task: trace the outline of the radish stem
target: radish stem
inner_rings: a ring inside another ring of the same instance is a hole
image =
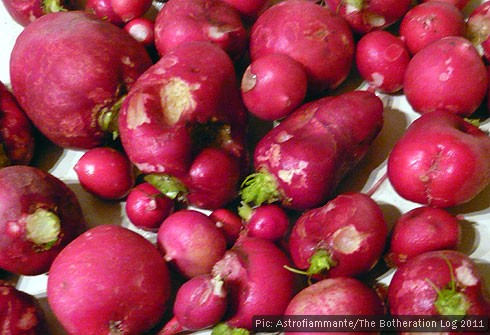
[[[276,181],[272,175],[264,171],[260,171],[252,174],[247,177],[242,183],[240,192],[243,202],[257,206],[259,206],[265,202],[272,203],[281,199],[281,195],[278,189],[278,186]]]
[[[26,217],[26,238],[37,246],[39,246],[46,250],[50,249],[57,241],[61,231],[60,221],[57,215],[52,212],[38,207],[34,213],[30,214]]]
[[[176,178],[169,175],[161,174],[163,175],[153,174],[149,174],[144,177],[144,180],[152,185],[156,188],[162,193],[171,199],[176,199],[180,201],[185,200],[185,196],[187,193],[187,189],[181,181]]]

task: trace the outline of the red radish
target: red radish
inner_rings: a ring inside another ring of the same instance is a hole
[[[152,6],[152,0],[111,0],[111,5],[114,12],[121,18],[123,22],[128,22],[133,19],[143,16]]]
[[[112,0],[87,0],[85,4],[85,10],[93,14],[99,18],[107,21],[119,27],[123,27],[125,23],[120,16],[115,13],[112,6]]]
[[[0,168],[10,165],[28,165],[32,160],[36,146],[35,141],[34,129],[29,119],[24,111],[20,107],[15,97],[9,90],[4,83],[0,82]]]
[[[405,263],[416,255],[430,251],[441,250],[456,250],[459,245],[461,237],[461,230],[458,219],[442,208],[422,206],[423,207],[417,207],[403,214],[396,222],[392,230],[389,242],[389,250],[387,255],[385,255],[385,259],[390,266],[397,267]]]
[[[351,69],[354,55],[354,42],[351,30],[345,20],[325,7],[310,1],[296,0],[286,0],[278,3],[264,11],[253,24],[250,35],[250,53],[252,61],[272,53],[283,53],[289,56],[304,66],[307,75],[309,92],[320,93],[328,89],[336,88],[345,81]]]
[[[285,317],[310,315],[325,316],[333,316],[337,315],[358,317],[367,316],[379,317],[385,314],[383,302],[373,289],[357,279],[349,277],[323,279],[303,289],[292,298],[285,312]],[[328,334],[377,334],[372,332],[330,332],[329,330]],[[295,332],[293,326],[290,331],[286,330],[284,334],[312,334],[308,332]]]
[[[86,228],[80,204],[74,192],[58,178],[35,167],[15,165],[6,167],[0,169],[0,220],[0,268],[15,274],[30,275],[37,275],[47,272],[54,259],[66,245],[83,232]]]
[[[247,19],[253,20],[263,12],[272,2],[271,0],[223,0],[228,3],[234,7]]]
[[[490,2],[485,1],[471,11],[467,19],[467,24],[466,37],[476,46],[478,51],[484,58],[487,62],[490,58]]]
[[[239,209],[239,214],[244,220],[244,228],[245,232],[248,236],[257,237],[269,240],[273,242],[278,242],[283,238],[284,238],[289,229],[290,221],[287,213],[284,208],[276,204],[264,204],[253,208],[246,204],[242,204]]]
[[[236,59],[240,56],[244,54],[247,43],[247,34],[239,12],[234,8],[222,0],[169,0],[158,13],[155,24],[155,45],[160,55],[163,55],[172,49],[183,43],[191,41],[200,41],[211,42],[217,45],[229,54],[232,59]]]
[[[162,194],[159,190],[149,183],[143,182],[131,189],[126,199],[125,208],[126,214],[131,223],[137,227],[146,230],[156,232],[162,223],[169,215],[173,213],[175,205],[173,200]]]
[[[221,259],[226,250],[226,240],[222,232],[216,227],[215,223],[210,217],[203,213],[192,209],[184,209],[171,214],[161,225],[158,231],[157,238],[157,243],[164,256],[165,260],[174,266],[176,270],[184,276],[190,278],[209,273],[216,262]]]
[[[278,53],[273,53],[256,59],[247,67],[241,81],[241,91],[243,100],[249,112],[261,119],[271,121],[281,119],[289,114],[299,106],[305,98],[307,90],[307,77],[302,65],[287,55]]]
[[[116,225],[106,224],[90,229],[72,242],[58,256],[51,266],[48,278],[47,295],[49,305],[57,319],[68,333],[81,335],[110,334],[142,334],[156,326],[166,311],[171,289],[169,272],[165,262],[153,244],[140,235],[128,229]]]
[[[225,282],[225,287],[229,293],[229,306],[223,321],[230,327],[252,330],[252,319],[254,315],[282,315],[295,292],[295,275],[283,267],[290,264],[287,255],[272,242],[259,238],[242,236],[232,248],[226,252],[222,259],[215,264],[212,271],[212,276],[218,276]]]
[[[59,0],[2,0],[2,1],[10,16],[19,24],[25,27],[26,26],[38,18],[44,15],[49,13],[62,11],[66,10],[65,5],[67,5],[67,1]]]
[[[295,223],[290,234],[288,250],[297,269],[301,270],[310,277],[318,278],[351,276],[352,277],[367,274],[378,262],[384,250],[388,234],[388,228],[381,209],[376,202],[366,195],[359,193],[346,193],[338,196],[321,207],[307,211],[301,215]]]
[[[350,26],[356,34],[362,35],[371,31],[385,29],[401,19],[407,12],[411,5],[411,0],[405,0],[326,0],[325,3],[331,10],[346,19]]]
[[[423,253],[413,258],[397,269],[389,285],[388,300],[390,313],[395,316],[404,315],[466,316],[475,316],[479,315],[488,316],[490,312],[490,300],[488,294],[485,290],[479,268],[469,256],[461,252],[450,250],[442,250]]]
[[[82,11],[68,11],[45,15],[28,25],[18,37],[12,51],[10,61],[10,73],[13,92],[22,107],[37,128],[50,140],[58,146],[89,149],[101,145],[107,139],[108,133],[103,129],[110,130],[109,116],[117,111],[125,94],[135,81],[151,64],[151,60],[144,47],[121,29],[90,14]]]
[[[463,10],[470,1],[471,0],[421,0],[421,2],[430,2],[439,1],[446,2],[452,4],[458,8],[459,10]]]
[[[225,313],[228,305],[227,293],[223,286],[223,281],[208,274],[205,274],[192,278],[185,282],[177,291],[173,308],[173,317],[157,335],[171,335],[185,331],[195,331],[204,329],[215,325],[221,320]]]
[[[5,335],[42,335],[47,334],[46,323],[46,316],[38,300],[33,296],[17,289],[11,284],[0,280],[0,312],[0,328]]]
[[[461,116],[469,116],[478,108],[485,98],[488,88],[488,74],[482,59],[473,45],[466,38],[455,36],[450,36],[437,40],[417,53],[411,60],[406,70],[404,81],[404,92],[408,101],[414,110],[421,114],[432,112],[436,110],[445,110]]]
[[[389,156],[387,166],[387,173],[390,181],[396,192],[404,198],[417,203],[437,207],[452,207],[468,202],[478,195],[490,182],[490,138],[487,133],[454,114],[446,111],[435,111],[421,116],[412,123],[394,146]]]
[[[280,124],[269,131],[259,142],[255,148],[254,157],[255,172],[246,178],[241,189],[241,198],[245,203],[257,206],[263,203],[279,202],[288,209],[303,210],[321,206],[334,195],[339,183],[364,156],[382,128],[383,122],[383,103],[374,93],[365,91],[352,91],[334,97],[330,96],[304,104],[283,120]]]
[[[221,229],[225,236],[227,241],[227,245],[231,247],[235,243],[243,229],[243,220],[238,214],[231,210],[226,208],[219,208],[212,211],[209,215],[216,223],[217,227]]]
[[[110,200],[122,199],[129,193],[135,182],[135,174],[132,164],[123,152],[110,147],[98,147],[89,150],[83,154],[79,160],[75,164],[74,168],[83,189],[99,198]]]
[[[412,55],[414,55],[426,46],[444,37],[451,36],[465,36],[466,24],[463,14],[451,3],[440,1],[429,1],[431,2],[422,3],[412,8],[403,18],[400,25],[399,32],[401,38],[405,43]]]
[[[142,17],[133,19],[124,25],[124,30],[139,42],[143,44],[146,47],[154,46],[155,42],[154,30],[155,26],[155,22],[148,18]]]
[[[356,46],[356,64],[361,77],[369,83],[370,87],[387,93],[393,93],[402,89],[405,72],[410,60],[410,54],[403,41],[388,31],[382,30],[377,30],[365,34],[358,42]]]
[[[188,42],[167,53],[150,69],[141,76],[124,101],[118,118],[120,137],[124,149],[130,159],[142,173],[151,175],[152,182],[165,194],[183,198],[192,206],[195,199],[198,206],[209,209],[220,208],[235,199],[238,190],[237,165],[240,169],[240,177],[247,163],[246,136],[247,122],[245,109],[241,100],[234,66],[228,55],[217,46],[207,42]],[[167,190],[161,185],[170,185]],[[187,200],[185,195],[192,195]]]

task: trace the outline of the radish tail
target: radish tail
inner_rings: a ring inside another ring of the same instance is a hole
[[[182,326],[176,318],[177,317],[174,317],[168,321],[163,328],[159,331],[157,335],[173,335],[183,331],[184,330]]]
[[[372,197],[378,190],[382,184],[386,181],[388,177],[387,172],[385,172],[378,181],[376,181],[374,185],[365,193],[367,196]]]

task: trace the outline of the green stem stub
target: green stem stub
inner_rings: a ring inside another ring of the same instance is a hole
[[[343,0],[343,3],[346,5],[352,6],[354,8],[360,11],[362,8],[363,10],[365,0]]]
[[[60,0],[43,0],[42,2],[42,6],[45,14],[52,13],[54,13],[62,11],[66,11],[66,8],[64,8]]]
[[[213,327],[211,335],[249,335],[250,331],[246,329],[242,328],[237,328],[231,327],[224,323],[220,323]]]
[[[117,139],[119,135],[118,126],[117,121],[118,123],[118,118],[119,112],[126,96],[124,93],[115,102],[112,106],[104,108],[101,110],[99,115],[98,120],[99,125],[104,132],[112,134],[112,138],[113,140]]]
[[[38,208],[34,213],[30,214],[26,217],[26,238],[37,246],[45,250],[49,250],[58,240],[61,230],[61,225],[58,216],[49,210]]]
[[[169,175],[163,174],[149,174],[144,177],[145,181],[151,184],[156,188],[163,194],[168,197],[172,199],[180,201],[184,201],[188,192],[186,187],[181,181],[174,177]]]
[[[246,177],[241,186],[240,194],[243,202],[249,204],[253,206],[259,206],[264,203],[272,203],[281,200],[281,194],[279,191],[277,183],[274,177],[270,174],[264,171],[260,171],[252,174]]]
[[[336,263],[329,252],[325,249],[319,249],[310,257],[309,261],[310,267],[305,271],[301,270],[289,267],[290,266],[285,266],[286,269],[295,273],[308,276],[310,278],[315,275],[320,274],[323,272],[327,271],[336,265]]]

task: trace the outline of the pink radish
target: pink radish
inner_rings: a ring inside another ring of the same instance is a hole
[[[99,18],[107,21],[119,27],[123,27],[125,23],[120,16],[115,13],[112,6],[112,0],[87,0],[85,4],[85,11],[93,14]]]
[[[212,211],[209,215],[216,223],[216,226],[221,229],[226,238],[227,242],[227,246],[231,247],[235,243],[238,238],[244,227],[242,218],[235,212],[229,209],[225,208],[219,208]]]
[[[115,13],[121,18],[123,22],[128,22],[136,18],[142,17],[152,6],[152,0],[111,0],[111,5]]]
[[[242,204],[239,209],[239,214],[244,220],[244,233],[248,235],[248,236],[257,237],[269,240],[273,242],[279,242],[285,237],[290,227],[290,220],[287,213],[284,208],[276,204],[263,204],[253,208],[246,204]]]
[[[146,47],[150,47],[154,46],[155,42],[154,29],[155,23],[153,20],[143,17],[133,19],[125,24],[123,28],[126,32]]]
[[[466,36],[475,46],[479,52],[484,58],[487,62],[490,58],[490,2],[484,1],[479,5],[471,11],[467,19],[467,25]]]
[[[470,0],[421,0],[421,2],[432,2],[437,1],[446,2],[451,4],[455,6],[460,10],[462,11],[470,2]]]
[[[3,3],[6,9],[9,14],[16,22],[25,27],[26,26],[38,18],[44,15],[49,13],[63,11],[68,9],[64,8],[69,4],[69,1],[57,0],[2,0]]]
[[[253,22],[273,1],[267,0],[223,0],[237,9],[246,20],[250,20]]]

